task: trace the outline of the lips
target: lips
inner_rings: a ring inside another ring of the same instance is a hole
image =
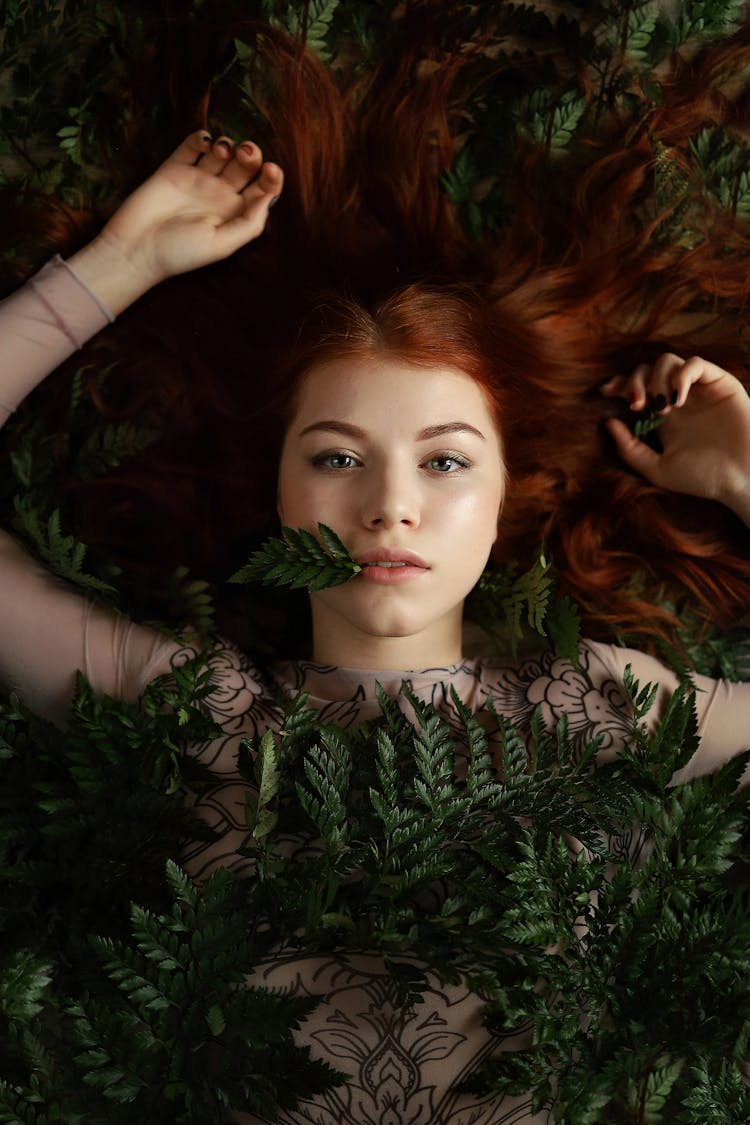
[[[380,569],[395,569],[399,564],[411,568],[429,569],[428,564],[418,555],[413,552],[402,549],[396,549],[376,548],[364,553],[356,559],[362,567],[375,567],[381,564]]]
[[[393,549],[377,548],[364,553],[357,560],[362,569],[358,577],[364,581],[382,586],[400,585],[424,576],[430,569],[425,560],[413,552],[402,549]]]

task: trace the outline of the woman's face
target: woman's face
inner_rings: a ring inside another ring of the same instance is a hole
[[[317,366],[302,379],[297,408],[284,440],[279,473],[278,512],[283,525],[316,531],[319,521],[334,529],[363,569],[350,583],[311,594],[314,660],[351,667],[403,670],[456,663],[461,657],[461,622],[464,599],[481,574],[494,541],[504,488],[504,466],[500,439],[482,390],[470,376],[452,367],[421,369],[390,358],[348,357]]]

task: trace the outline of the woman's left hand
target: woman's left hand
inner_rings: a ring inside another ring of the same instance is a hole
[[[721,368],[699,357],[684,360],[672,353],[665,353],[652,365],[640,364],[630,376],[616,376],[600,388],[602,395],[627,399],[632,411],[640,411],[650,406],[665,419],[658,431],[663,451],[658,452],[634,435],[622,421],[612,418],[605,423],[623,460],[632,468],[660,487],[719,501],[750,525],[750,397],[739,380]]]

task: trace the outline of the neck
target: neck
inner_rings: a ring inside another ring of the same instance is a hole
[[[343,629],[326,614],[317,615],[313,605],[313,660],[318,663],[341,667],[397,671],[409,671],[435,667],[446,667],[459,663],[462,658],[462,631],[460,614],[455,620],[438,622],[421,632],[404,636],[380,636],[354,630],[348,621]]]

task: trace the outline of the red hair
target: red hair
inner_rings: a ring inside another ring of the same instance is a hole
[[[663,493],[632,473],[619,460],[601,424],[619,410],[596,391],[604,380],[666,350],[702,354],[750,381],[740,329],[748,294],[748,240],[743,224],[703,197],[689,142],[705,123],[744,126],[750,117],[748,98],[729,81],[750,65],[750,34],[747,30],[675,67],[663,84],[662,102],[644,110],[640,125],[613,115],[584,151],[561,159],[519,135],[515,153],[498,168],[512,222],[475,240],[467,235],[439,179],[453,165],[463,108],[478,87],[512,72],[513,60],[461,49],[441,4],[410,3],[392,47],[367,76],[336,74],[279,29],[252,23],[173,27],[147,81],[130,91],[131,121],[148,120],[137,100],[167,100],[174,108],[173,135],[160,139],[166,150],[199,125],[251,136],[286,170],[286,189],[263,237],[224,263],[159,287],[86,351],[92,401],[107,420],[153,420],[165,431],[155,447],[99,480],[63,483],[80,537],[152,585],[180,562],[217,581],[239,566],[256,539],[274,528],[275,459],[283,417],[300,372],[361,338],[363,347],[378,341],[409,363],[449,362],[475,377],[495,406],[512,475],[494,558],[527,562],[543,537],[553,551],[562,586],[582,604],[589,632],[665,635],[676,620],[657,605],[664,596],[692,599],[706,617],[725,623],[750,602],[748,531],[717,505]],[[239,35],[252,53],[253,114],[239,120],[236,87],[212,84],[218,44],[230,42]],[[144,134],[131,125],[121,165],[145,173]],[[61,411],[65,386],[56,381],[47,398],[50,411]],[[116,359],[116,372],[96,391],[94,373]],[[691,239],[674,241],[686,214]]]
[[[333,292],[318,296],[301,324],[296,342],[278,379],[280,400],[283,404],[283,418],[288,421],[295,407],[296,392],[304,375],[316,367],[345,356],[380,356],[419,368],[449,367],[464,372],[480,385],[498,432],[502,436],[507,397],[511,379],[520,375],[528,360],[528,339],[515,318],[506,324],[507,340],[515,355],[515,373],[509,355],[501,373],[495,367],[489,345],[486,303],[476,290],[467,285],[439,286],[413,283],[374,303],[371,308],[350,296]]]

